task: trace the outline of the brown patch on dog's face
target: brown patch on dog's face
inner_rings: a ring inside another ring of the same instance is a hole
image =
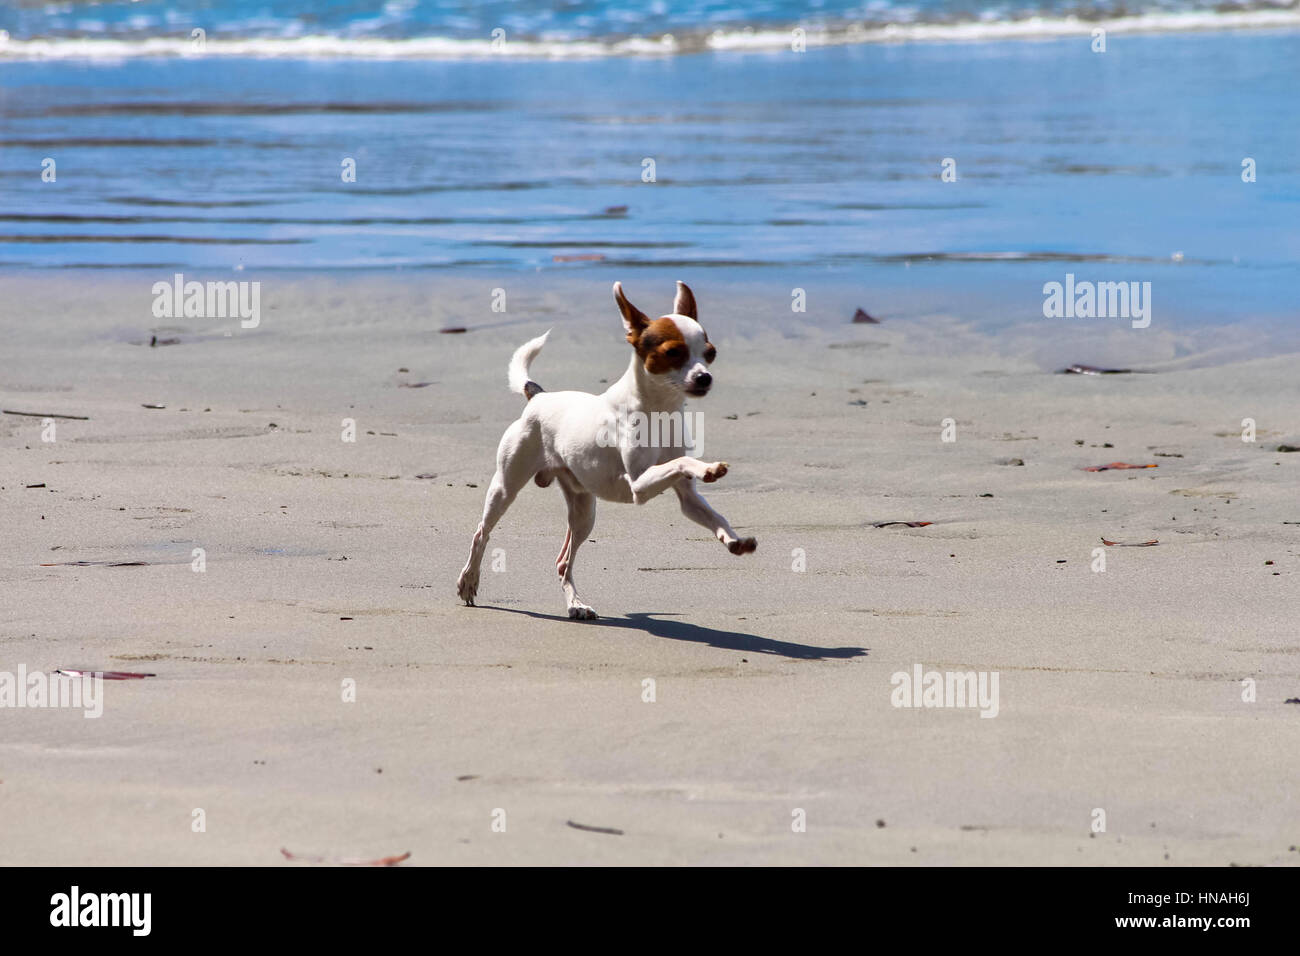
[[[647,373],[654,375],[663,386],[680,389],[686,396],[701,397],[707,394],[712,384],[712,376],[706,367],[716,359],[717,351],[696,316],[698,311],[692,291],[683,283],[679,282],[673,312],[652,321],[628,301],[617,281],[612,289],[622,316],[627,339]]]
[[[684,367],[690,358],[690,349],[680,328],[670,317],[665,316],[651,322],[640,335],[634,345],[647,371],[653,374],[662,374]]]

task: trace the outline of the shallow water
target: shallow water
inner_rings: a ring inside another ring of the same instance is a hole
[[[429,269],[528,274],[538,270],[624,277],[646,267],[704,281],[710,273],[800,287],[818,283],[916,293],[932,308],[966,308],[982,321],[1041,317],[1043,283],[1065,279],[1151,282],[1156,318],[1289,320],[1294,314],[1300,240],[1300,143],[1293,104],[1300,87],[1300,32],[1232,32],[1109,37],[1106,53],[1093,53],[1088,33],[1045,41],[834,46],[795,52],[718,52],[651,58],[415,60],[147,58],[0,62],[0,268],[130,268],[204,271]],[[56,161],[57,181],[41,182],[42,159]],[[955,160],[956,182],[941,181],[943,159]],[[1242,161],[1256,162],[1257,182],[1242,182]],[[356,182],[343,182],[341,163],[356,162]]]

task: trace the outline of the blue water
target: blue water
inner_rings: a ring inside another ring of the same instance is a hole
[[[1021,294],[1072,272],[1084,279],[1153,281],[1164,307],[1203,317],[1292,317],[1300,275],[1300,145],[1295,105],[1300,88],[1300,31],[1111,35],[1106,53],[1093,53],[1087,28],[1072,37],[1033,41],[840,45],[807,49],[565,59],[137,56],[0,60],[0,270],[80,267],[167,270],[482,270],[495,273],[576,272],[626,277],[630,269],[759,276],[798,286],[802,278],[924,293],[938,303],[996,302],[1007,287],[1029,311],[1042,296]],[[553,21],[571,33],[647,30],[654,12],[636,19],[614,4],[572,3],[545,17],[540,3],[389,5],[404,34],[475,32],[498,19],[542,36]],[[72,36],[96,23],[96,37],[188,25],[214,12],[176,13],[148,1],[122,5],[67,4],[17,10],[11,37]],[[224,22],[270,31],[371,29],[360,4],[277,4],[274,18],[243,2],[222,4]],[[770,3],[751,9],[745,23],[789,22],[791,4]],[[692,22],[712,25],[729,15],[725,5],[700,2]],[[956,160],[956,182],[941,181],[943,159]],[[1257,163],[1257,182],[1240,178],[1246,156]],[[341,162],[356,160],[356,183],[343,182]],[[40,179],[45,158],[56,160],[57,181]],[[843,18],[852,5],[826,3],[825,16]],[[642,181],[646,158],[655,160],[655,182]],[[948,3],[930,10],[954,16],[967,7]]]

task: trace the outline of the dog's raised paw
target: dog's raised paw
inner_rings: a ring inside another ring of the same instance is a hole
[[[729,466],[727,462],[716,462],[707,467],[704,475],[702,479],[705,483],[711,483],[716,481],[727,474]]]
[[[584,605],[569,606],[568,613],[569,618],[580,620],[590,620],[597,619],[598,615],[591,607]]]
[[[474,600],[476,596],[477,588],[477,581],[470,582],[464,575],[458,580],[457,587],[457,592],[459,597],[464,601],[467,606],[474,606]]]
[[[755,537],[745,537],[729,543],[728,548],[732,554],[739,555],[751,553],[756,550],[757,543]]]

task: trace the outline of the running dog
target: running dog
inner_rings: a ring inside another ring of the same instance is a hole
[[[696,480],[712,483],[727,474],[727,462],[706,463],[685,454],[691,441],[682,427],[673,441],[648,443],[628,431],[628,414],[683,420],[685,398],[706,396],[714,380],[709,368],[718,353],[700,324],[693,292],[678,281],[672,313],[652,320],[630,303],[617,281],[612,288],[633,353],[626,374],[601,395],[575,391],[547,392],[529,377],[529,367],[544,345],[549,332],[524,344],[513,354],[508,369],[509,388],[525,397],[523,414],[507,428],[497,449],[496,470],[488,489],[483,514],[457,585],[459,598],[472,607],[478,590],[481,563],[490,534],[529,479],[543,488],[558,480],[568,507],[568,529],[556,563],[570,619],[595,619],[595,611],[579,599],[573,576],[575,554],[594,526],[596,499],[639,505],[672,488],[686,517],[709,529],[735,556],[755,551],[756,538],[739,536],[696,490]]]

